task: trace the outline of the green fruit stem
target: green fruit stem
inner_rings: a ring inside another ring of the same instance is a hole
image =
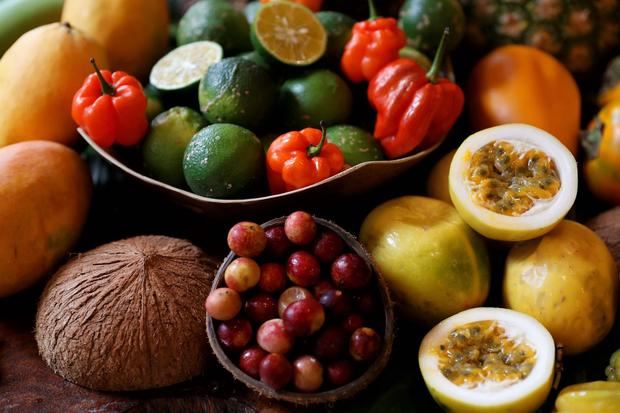
[[[310,145],[307,149],[307,157],[312,158],[319,155],[320,154],[327,139],[327,135],[326,128],[323,121],[321,121],[320,124],[322,135],[321,139],[317,145],[316,146],[312,145]]]
[[[102,93],[102,94],[107,95],[114,96],[116,92],[115,88],[106,81],[102,75],[100,70],[98,67],[94,58],[90,58],[90,62],[93,66],[95,69],[96,73],[101,85]]]
[[[430,69],[427,73],[426,76],[429,82],[434,84],[437,83],[439,77],[439,73],[443,64],[445,54],[447,45],[446,41],[450,33],[450,28],[446,27],[443,33],[437,50],[432,64]]]
[[[378,18],[378,16],[375,5],[373,0],[368,0],[369,12],[369,20],[374,20]]]

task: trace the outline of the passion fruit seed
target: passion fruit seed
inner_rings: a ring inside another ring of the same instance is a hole
[[[485,382],[492,381],[504,384],[511,384],[525,379],[531,373],[536,361],[536,351],[526,343],[509,337],[503,327],[495,321],[488,320],[465,324],[451,331],[444,341],[436,350],[438,354],[440,371],[445,377],[456,385],[468,388],[475,388]]]
[[[553,160],[543,151],[531,147],[524,150],[516,147],[508,141],[493,141],[483,146],[473,153],[467,173],[468,184],[473,201],[483,207],[497,213],[510,216],[521,216],[530,210],[538,202],[552,199],[559,191],[561,183],[557,169]]]

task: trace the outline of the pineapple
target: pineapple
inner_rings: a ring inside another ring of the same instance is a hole
[[[620,44],[620,0],[461,0],[468,18],[467,38],[471,45],[482,48],[510,43],[519,43],[535,46],[556,56],[568,66],[570,70],[576,73],[588,72]]]

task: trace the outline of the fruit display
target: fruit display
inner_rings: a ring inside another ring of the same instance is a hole
[[[284,218],[273,220],[261,226],[251,222],[239,222],[230,229],[227,239],[231,252],[218,271],[214,288],[205,301],[209,338],[220,363],[238,379],[248,386],[273,397],[304,404],[331,401],[351,397],[369,383],[383,368],[391,350],[392,310],[384,285],[361,248],[352,237],[337,227],[302,211],[296,211]]]
[[[531,317],[515,311],[491,307],[469,309],[446,319],[435,326],[424,338],[420,346],[419,355],[421,373],[431,394],[448,412],[533,412],[542,405],[550,391],[554,374],[555,348],[553,339],[545,327]]]
[[[574,354],[586,351],[599,342],[607,335],[613,326],[617,309],[620,290],[620,281],[618,275],[618,269],[612,256],[602,240],[588,228],[576,222],[565,220],[542,238],[514,245],[507,257],[503,287],[505,302],[507,307],[530,315],[540,321],[551,333],[557,343],[562,345],[566,354]]]
[[[617,321],[620,287],[620,61],[620,4],[615,0],[390,0],[380,1],[318,0],[0,0],[0,214],[0,411],[197,411],[329,413],[482,413],[619,412],[620,326]]]
[[[508,3],[496,0],[461,0],[467,15],[467,36],[471,45],[480,48],[485,48],[512,43],[534,46],[556,56],[572,71],[580,73],[590,71],[620,43],[618,21],[620,6],[617,1],[594,1],[590,0],[575,2],[564,0],[551,0],[547,1],[529,0]]]
[[[463,141],[454,156],[449,173],[449,188],[452,201],[464,220],[477,231],[488,238],[505,241],[520,241],[535,238],[548,232],[563,219],[573,205],[577,195],[577,167],[574,157],[559,140],[542,130],[526,124],[506,124],[477,132]]]
[[[39,352],[50,368],[67,380],[89,388],[110,391],[141,390],[166,386],[187,380],[203,372],[206,364],[207,345],[202,306],[203,298],[209,291],[216,263],[201,250],[187,241],[162,236],[141,236],[105,244],[72,259],[57,271],[43,292],[38,308],[36,320],[36,336]]]

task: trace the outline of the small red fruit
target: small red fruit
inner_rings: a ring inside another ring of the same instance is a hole
[[[276,300],[271,295],[264,293],[259,293],[247,299],[245,306],[245,312],[249,319],[256,323],[261,324],[268,320],[273,319],[278,317],[277,304]]]
[[[371,274],[367,264],[360,256],[354,253],[348,253],[342,255],[335,260],[331,267],[331,277],[337,287],[348,289],[357,289],[365,287],[370,281]]]
[[[217,333],[218,339],[223,346],[231,350],[237,351],[243,349],[249,343],[252,338],[252,327],[248,320],[236,318],[232,320],[223,322],[218,326]]]
[[[317,259],[309,253],[305,251],[297,251],[289,256],[287,263],[287,274],[289,279],[295,284],[304,287],[314,286],[320,279],[320,265]]]
[[[235,290],[228,288],[219,288],[212,291],[206,299],[205,306],[207,313],[213,318],[217,320],[224,321],[230,320],[237,316],[241,309],[242,304],[240,295]]]
[[[285,256],[289,251],[291,247],[291,243],[287,237],[283,226],[274,226],[267,229],[265,233],[267,240],[266,252],[272,257],[277,258],[281,258]]]
[[[243,257],[256,257],[260,255],[266,247],[267,241],[263,228],[258,224],[251,222],[241,222],[234,225],[230,230],[227,237],[228,247],[237,255]]]
[[[255,378],[259,378],[259,369],[261,361],[269,354],[262,349],[258,347],[252,347],[243,351],[240,356],[239,361],[239,365],[240,369],[250,376]]]
[[[278,303],[278,313],[281,318],[285,310],[291,303],[302,300],[308,298],[313,298],[312,294],[307,289],[300,287],[290,287],[283,292],[280,296]]]
[[[314,355],[321,359],[334,359],[343,354],[347,344],[347,336],[341,327],[331,326],[322,331],[319,335],[314,346]]]
[[[354,296],[354,300],[355,306],[359,312],[365,315],[369,316],[373,316],[378,308],[377,301],[373,292],[369,291],[364,291]]]
[[[353,380],[354,370],[353,364],[347,360],[341,360],[330,363],[327,367],[327,377],[329,382],[334,386],[339,387],[349,383]]]
[[[286,271],[283,265],[276,263],[265,263],[260,266],[260,273],[259,288],[268,293],[275,293],[283,290],[286,285]]]
[[[257,285],[260,279],[261,271],[259,265],[252,258],[241,257],[232,261],[225,270],[224,277],[226,285],[230,288],[238,292],[244,292],[252,288]]]
[[[297,389],[303,392],[315,392],[323,385],[323,368],[320,362],[314,357],[306,355],[298,358],[294,361],[293,366],[294,384]]]
[[[313,288],[314,294],[317,299],[325,292],[329,290],[335,289],[335,288],[332,282],[328,280],[323,279],[318,282]]]
[[[287,332],[281,319],[273,319],[267,321],[260,326],[257,333],[257,342],[261,348],[270,353],[287,353],[293,346],[294,342],[294,338]]]
[[[297,301],[289,305],[285,310],[282,316],[284,327],[288,332],[297,337],[306,337],[312,335],[321,328],[325,321],[325,315],[323,307],[314,298],[308,298],[303,300]]]
[[[354,360],[362,362],[372,361],[377,355],[381,347],[381,338],[374,329],[363,327],[356,330],[352,335],[349,341],[349,351]]]
[[[345,318],[342,323],[343,328],[347,333],[352,334],[356,330],[364,326],[364,319],[358,314],[351,314]]]
[[[293,369],[289,361],[282,354],[269,354],[260,362],[259,371],[260,380],[267,385],[276,390],[279,390],[286,386],[291,380],[293,376]]]
[[[330,315],[337,317],[343,317],[350,313],[352,308],[352,301],[350,296],[340,290],[333,289],[324,292],[320,297],[319,300],[320,303]]]
[[[284,229],[287,237],[292,243],[301,246],[309,245],[314,239],[316,237],[317,229],[316,223],[311,215],[306,212],[300,211],[296,211],[289,215],[285,220]]]
[[[331,230],[325,230],[320,235],[314,244],[312,250],[313,254],[317,257],[320,262],[324,264],[331,264],[337,257],[341,255],[344,249],[344,242],[341,237]]]

